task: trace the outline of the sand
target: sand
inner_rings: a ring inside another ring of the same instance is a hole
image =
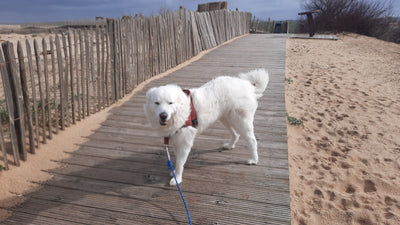
[[[286,73],[286,107],[289,115],[302,120],[303,124],[298,126],[288,125],[289,162],[292,224],[400,224],[400,45],[381,41],[373,38],[351,34],[349,35],[339,35],[339,41],[320,40],[288,39],[287,44]]]

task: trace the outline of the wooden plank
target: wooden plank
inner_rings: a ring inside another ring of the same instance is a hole
[[[55,224],[76,225],[81,225],[81,223],[77,223],[66,220],[58,219],[52,217],[36,215],[31,212],[25,212],[21,210],[22,211],[14,211],[13,214],[15,217],[3,222],[4,225],[22,225],[31,223],[32,220],[34,220],[39,224]],[[46,203],[49,204],[51,203]]]
[[[127,212],[121,212],[115,211],[111,214],[109,210],[105,210],[98,207],[89,207],[81,205],[67,204],[64,206],[56,201],[51,201],[44,199],[36,198],[29,201],[32,204],[40,206],[38,207],[31,207],[21,210],[17,210],[13,212],[17,218],[4,224],[13,224],[11,225],[20,224],[29,224],[33,220],[37,221],[38,224],[64,224],[68,225],[85,224],[93,224],[93,218],[102,219],[96,224],[132,224],[132,221],[142,221],[134,224],[166,224],[166,220],[154,218],[144,215],[139,215]],[[74,222],[71,221],[71,211],[74,215]],[[167,223],[172,221],[167,221]]]
[[[136,198],[128,196],[117,196],[97,194],[84,192],[77,190],[58,187],[48,187],[43,189],[48,191],[49,195],[45,195],[40,193],[35,194],[35,199],[39,199],[49,201],[57,201],[67,205],[71,202],[79,206],[106,209],[111,209],[118,212],[130,213],[138,215],[167,220],[171,220],[177,223],[182,223],[187,220],[186,215],[182,210],[184,209],[179,200],[177,194],[169,194],[164,190],[155,191],[154,196]],[[289,221],[279,213],[287,209],[276,205],[266,205],[255,202],[248,201],[245,207],[241,207],[241,201],[236,199],[230,199],[223,197],[205,196],[189,193],[185,194],[194,201],[188,204],[191,210],[198,212],[192,215],[194,223],[198,223],[208,217],[208,224],[211,218],[215,219],[225,224],[259,224],[266,221],[272,221],[276,224],[281,223],[285,224]],[[73,215],[77,214],[78,216],[73,218],[68,217],[82,223],[80,213],[73,208],[67,214]],[[157,201],[159,205],[149,204],[149,200]]]

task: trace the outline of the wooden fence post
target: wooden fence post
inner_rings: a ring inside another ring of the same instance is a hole
[[[24,108],[27,115],[26,116],[28,128],[29,136],[29,141],[30,151],[31,153],[35,153],[34,134],[33,130],[32,115],[31,109],[30,98],[28,91],[28,87],[26,75],[26,71],[25,66],[24,57],[21,44],[18,40],[17,49],[18,56],[20,71],[20,77],[22,89],[22,92],[24,100]]]
[[[3,57],[3,54],[0,54],[0,67],[5,95],[6,99],[7,106],[9,118],[10,135],[12,147],[14,162],[16,166],[20,166],[20,160],[18,148],[17,135],[16,133],[14,121],[15,117],[15,112],[14,104],[16,104],[14,101],[12,94],[12,88],[10,77],[8,73],[7,68],[6,62]]]
[[[77,103],[77,110],[76,108],[77,115],[77,119],[80,120],[81,120],[81,106],[80,95],[81,97],[80,91],[79,68],[78,51],[78,34],[75,30],[73,33],[74,39],[74,54],[75,52],[74,59],[75,65],[76,81],[76,85],[77,99],[76,97]]]
[[[4,139],[3,127],[0,121],[0,147],[2,151],[3,156],[4,168],[6,170],[10,169],[9,168],[8,163],[7,154],[5,146]]]
[[[84,82],[85,87],[84,87],[86,91],[85,90],[86,97],[85,101],[86,107],[86,116],[90,116],[90,92],[89,88],[90,70],[90,35],[88,32],[88,30],[84,30],[85,48],[86,71],[85,84]]]
[[[47,123],[49,135],[49,139],[52,139],[51,117],[51,112],[50,93],[49,95],[50,89],[49,84],[48,71],[47,48],[47,44],[44,38],[42,39],[43,59],[44,69],[45,89],[45,108],[47,116],[47,119],[44,125]]]
[[[111,69],[110,79],[111,85],[111,97],[113,101],[116,101],[117,97],[116,88],[116,65],[116,52],[115,54],[116,48],[116,43],[115,24],[115,20],[110,18],[107,18],[107,23],[109,38],[110,51]]]
[[[42,128],[42,139],[44,144],[47,143],[46,138],[46,124],[45,105],[46,104],[45,102],[42,84],[42,73],[40,59],[40,50],[37,43],[36,38],[34,41],[34,49],[36,61],[38,76],[39,89],[40,101],[41,110]]]
[[[12,42],[6,42],[2,44],[3,51],[5,58],[6,66],[8,73],[8,80],[10,89],[8,94],[11,95],[12,101],[10,98],[9,100],[14,102],[12,104],[14,109],[8,112],[10,115],[13,114],[12,118],[10,118],[10,124],[14,127],[16,136],[17,146],[18,152],[22,155],[21,159],[26,160],[27,158],[26,146],[25,139],[25,132],[24,119],[23,102],[22,104],[23,98],[21,88],[19,81],[17,73],[17,67],[15,61],[14,50]]]
[[[74,81],[74,70],[73,66],[75,62],[73,55],[73,50],[72,52],[73,47],[71,35],[72,35],[70,30],[68,30],[68,35],[67,33],[68,41],[69,52],[69,56],[70,70],[69,68],[70,76],[70,84],[71,102],[71,106],[72,120],[72,124],[74,124],[76,123],[75,110],[75,100]],[[76,43],[73,44],[76,45]],[[76,65],[75,65],[76,67],[78,66]],[[76,51],[75,54],[76,56]]]
[[[56,35],[55,38],[56,50],[57,54],[58,68],[59,77],[60,93],[60,112],[61,126],[61,130],[64,130],[65,128],[65,104],[64,99],[65,97],[64,90],[63,67],[63,62],[61,54],[61,47],[60,40],[58,35]]]
[[[58,114],[59,114],[58,110],[57,97],[57,82],[55,68],[55,55],[54,44],[52,36],[49,36],[49,40],[51,57],[52,70],[53,86],[53,92],[54,116],[55,125],[54,123],[55,130],[55,133],[58,134],[59,128],[59,118]]]
[[[64,92],[64,97],[63,99],[65,103],[65,113],[67,122],[67,126],[69,127],[71,122],[70,123],[69,96],[69,65],[69,59],[68,48],[66,38],[64,34],[62,32],[61,36],[62,36],[63,49],[64,53],[65,67],[64,86],[63,84]]]
[[[79,41],[80,57],[81,73],[81,77],[80,88],[78,88],[78,90],[81,89],[81,96],[79,96],[78,105],[80,101],[82,104],[81,112],[78,114],[81,114],[83,120],[86,116],[85,109],[85,70],[85,55],[84,38],[84,34],[82,30],[80,30],[79,33]]]
[[[36,85],[34,72],[33,65],[32,55],[31,51],[31,47],[28,40],[26,40],[25,44],[26,46],[28,62],[28,66],[30,73],[31,86],[32,91],[33,107],[34,112],[33,113],[33,120],[35,128],[36,146],[38,148],[40,144],[39,126],[38,117],[38,112],[36,96],[36,90],[35,85]]]

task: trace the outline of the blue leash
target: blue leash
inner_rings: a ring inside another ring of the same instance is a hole
[[[168,166],[169,170],[171,170],[177,186],[186,209],[187,214],[189,222],[190,225],[192,225],[192,224],[189,212],[188,207],[185,200],[182,192],[178,182],[175,174],[174,171],[172,162],[170,158],[170,154],[169,153],[167,144],[165,144],[165,149],[167,154],[168,160]]]

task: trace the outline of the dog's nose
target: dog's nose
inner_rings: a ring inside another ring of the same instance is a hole
[[[162,112],[162,114],[161,112],[159,116],[162,121],[166,121],[166,120],[168,116],[168,114],[164,112]]]

